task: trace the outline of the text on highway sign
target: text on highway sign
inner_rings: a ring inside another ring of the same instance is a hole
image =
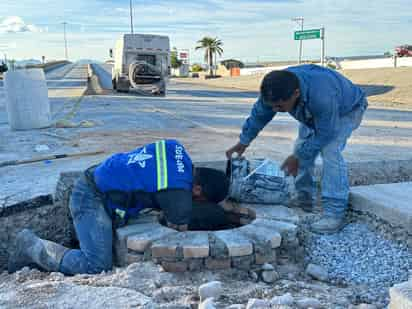
[[[294,40],[299,40],[316,39],[320,39],[321,37],[321,29],[311,29],[309,30],[295,31],[294,34]]]

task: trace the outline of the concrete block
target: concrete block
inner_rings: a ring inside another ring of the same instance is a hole
[[[198,291],[201,302],[202,301],[206,300],[208,298],[213,298],[218,299],[220,296],[222,292],[222,283],[219,281],[212,281],[207,283],[200,285]]]
[[[252,204],[241,204],[242,207],[246,207],[254,211],[256,215],[256,218],[264,218],[275,219],[275,220],[288,222],[296,224],[299,222],[299,217],[293,209],[284,206],[278,205],[274,205]]]
[[[178,261],[172,262],[168,261],[165,261],[161,262],[161,265],[166,272],[184,272],[188,270],[188,266],[187,262],[183,261]]]
[[[261,224],[260,220],[256,219],[252,223],[241,227],[237,229],[237,231],[251,239],[263,243],[269,243],[272,249],[279,247],[281,243],[282,237],[278,231]]]
[[[231,268],[231,262],[230,258],[214,258],[210,257],[205,259],[205,267],[208,269],[212,270],[223,269],[227,269]]]
[[[169,228],[163,226],[158,223],[148,223],[144,224],[139,224],[136,226],[141,226],[140,232],[136,232],[131,235],[127,236],[127,249],[141,253],[142,253],[156,240],[160,239],[169,235],[175,234],[179,233],[176,230]],[[137,231],[140,229],[136,228],[134,229]]]
[[[288,242],[295,240],[297,236],[298,226],[292,223],[291,223],[274,220],[264,219],[261,218],[254,221],[258,221],[255,224],[263,226],[268,227],[280,233],[282,237],[282,239]]]
[[[200,258],[209,256],[209,243],[208,234],[204,232],[198,232],[192,231],[194,232],[186,232],[180,234],[182,238],[181,246],[183,249],[183,254],[184,258]]]
[[[242,256],[232,257],[232,262],[231,264],[233,268],[235,268],[243,270],[250,270],[251,265],[255,264],[254,263],[254,255],[249,255],[247,256]]]
[[[389,291],[390,297],[389,309],[408,309],[412,308],[412,282],[411,280],[409,281],[394,285],[395,286],[391,287]]]
[[[249,255],[253,253],[253,245],[249,238],[239,233],[237,228],[236,229],[228,230],[217,231],[213,232],[214,236],[220,240],[224,243],[228,250],[229,256],[233,257],[240,256],[244,256]]]
[[[124,241],[126,241],[128,237],[129,236],[135,234],[139,234],[151,229],[152,229],[158,226],[160,224],[150,223],[146,223],[144,224],[129,224],[123,227],[116,229],[116,235],[117,239]]]
[[[139,254],[127,253],[126,259],[127,263],[127,265],[134,264],[132,263],[142,262],[144,260],[144,256],[143,254]]]
[[[204,259],[202,258],[192,258],[194,259],[189,259],[185,260],[187,263],[189,272],[190,271],[199,271],[203,269],[204,267]]]
[[[192,258],[200,258],[209,256],[209,242],[207,233],[203,232],[195,231],[189,231],[187,232],[179,232],[168,235],[154,242],[151,248],[153,257],[171,257],[176,255],[177,248],[182,248],[183,258],[187,259]]]
[[[412,233],[412,208],[410,202],[412,199],[412,182],[406,182],[402,183],[382,184],[375,185],[352,187],[349,200],[352,207],[355,210],[375,215],[379,218],[396,226],[400,226],[406,229],[408,233]]]
[[[160,243],[154,243],[151,247],[151,253],[153,258],[168,258],[166,257],[174,258],[176,257],[177,249],[177,245],[175,244],[168,243],[162,242],[158,242]]]
[[[255,264],[260,265],[262,265],[266,263],[276,263],[276,254],[275,250],[270,250],[267,254],[257,253],[255,253]]]

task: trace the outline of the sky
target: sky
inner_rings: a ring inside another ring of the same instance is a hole
[[[299,43],[293,39],[293,33],[301,27],[291,18],[304,17],[304,29],[325,28],[325,44],[326,56],[351,56],[380,55],[402,44],[412,44],[412,27],[411,0],[342,0],[338,1],[326,0],[204,0],[179,1],[157,0],[133,0],[134,29],[135,33],[144,33],[169,35],[172,47],[189,50],[191,63],[203,61],[203,51],[194,51],[198,41],[205,36],[216,37],[222,41],[224,53],[219,60],[232,58],[250,62],[294,60],[298,58]],[[8,58],[21,59],[40,59],[44,55],[48,60],[65,58],[63,28],[63,22],[67,22],[67,32],[68,54],[70,60],[91,59],[103,61],[108,59],[109,51],[121,34],[130,32],[129,0],[1,0],[0,9],[0,59],[6,54]],[[303,59],[320,59],[321,40],[304,40],[303,45]]]

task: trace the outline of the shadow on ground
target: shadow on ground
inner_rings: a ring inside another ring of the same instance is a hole
[[[380,95],[391,91],[395,88],[394,86],[378,85],[365,85],[359,84],[358,86],[362,88],[365,92],[367,96],[369,96]]]
[[[174,90],[170,90],[170,93],[174,93],[178,95],[188,96],[205,97],[223,98],[224,97],[237,98],[235,97],[242,98],[257,98],[258,94],[258,92],[252,91],[238,91],[228,90],[224,91],[214,90],[213,91],[209,90],[176,90],[172,89]]]

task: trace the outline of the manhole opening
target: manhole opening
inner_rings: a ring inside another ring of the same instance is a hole
[[[233,229],[249,224],[256,219],[256,215],[253,210],[243,207],[238,206],[232,203],[231,204],[225,203],[221,205],[209,203],[194,203],[193,205],[191,221],[190,221],[188,230],[193,231],[213,231]],[[164,216],[160,216],[158,222],[164,226],[167,226]]]

